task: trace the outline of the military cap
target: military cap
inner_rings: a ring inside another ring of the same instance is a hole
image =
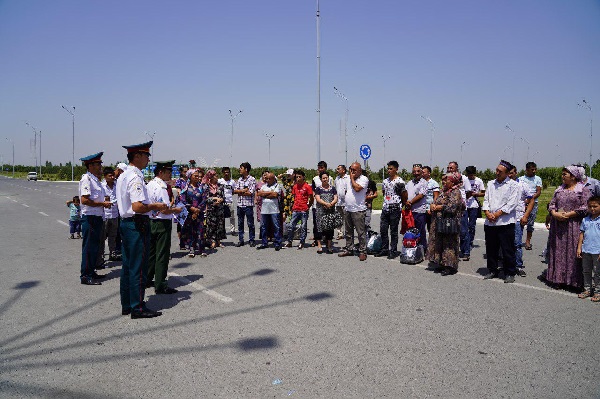
[[[170,160],[172,161],[166,161],[156,162],[155,166],[155,170],[166,168],[168,169],[172,168],[172,167],[175,162],[175,160]]]
[[[80,158],[81,162],[82,160],[84,164],[87,165],[94,162],[101,162],[101,158],[103,154],[103,152],[99,152],[99,153],[94,154],[84,157]]]
[[[154,141],[150,141],[145,143],[126,146],[122,146],[128,151],[126,152],[130,153],[142,152],[150,154],[150,147],[152,146],[153,142]]]

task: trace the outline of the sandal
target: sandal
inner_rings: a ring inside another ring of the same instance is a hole
[[[188,255],[189,258],[193,258],[195,257],[195,253],[193,252],[189,252]]]
[[[202,257],[206,257],[209,255],[205,252],[203,252],[199,255]]]
[[[524,246],[526,250],[532,250],[532,245],[530,244],[525,244]]]
[[[595,294],[591,299],[592,302],[600,302],[600,294]]]
[[[323,253],[323,249],[321,248],[320,247],[317,251],[317,254],[322,254]]]
[[[577,298],[584,299],[592,296],[591,292],[589,290],[585,290],[585,291],[579,294]]]

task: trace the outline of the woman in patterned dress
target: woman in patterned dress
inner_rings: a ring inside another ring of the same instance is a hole
[[[186,247],[188,251],[188,256],[194,258],[196,249],[200,251],[202,256],[206,256],[204,249],[205,244],[204,239],[204,215],[206,208],[207,193],[206,186],[200,183],[201,177],[201,172],[197,169],[190,169],[187,173],[189,180],[188,184],[182,191],[180,195],[180,200],[186,207],[189,213],[182,227],[181,235]]]
[[[216,172],[211,169],[206,174],[202,181],[207,190],[206,228],[206,233],[205,235],[207,243],[210,242],[211,249],[224,246],[220,242],[221,240],[226,238],[225,228],[224,199],[225,198],[223,186],[218,184],[218,178]]]
[[[434,271],[443,275],[450,275],[456,273],[458,268],[459,252],[459,232],[452,234],[443,234],[437,233],[436,228],[437,224],[442,216],[454,218],[458,226],[460,226],[460,221],[465,205],[460,190],[462,183],[462,178],[460,174],[456,172],[444,174],[442,179],[443,191],[434,201],[430,206],[432,218],[430,230],[427,256],[428,260],[438,265]]]

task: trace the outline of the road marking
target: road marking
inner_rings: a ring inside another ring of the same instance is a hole
[[[11,199],[11,198],[7,196],[4,198],[10,199]]]
[[[69,227],[69,224],[61,220],[57,220],[57,222],[68,227]]]
[[[39,211],[38,213],[44,216],[49,216],[49,215],[43,212]]]
[[[168,275],[172,276],[186,285],[190,285],[203,293],[221,301],[228,303],[233,302],[232,298],[225,296],[215,291],[209,289],[200,284],[193,282],[182,276],[178,274],[172,272],[168,272]]]
[[[13,202],[19,202],[15,199],[12,199]]]
[[[23,203],[22,206],[27,207],[29,207],[29,205]]]

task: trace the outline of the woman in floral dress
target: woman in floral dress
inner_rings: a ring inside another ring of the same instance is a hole
[[[576,253],[581,222],[587,211],[587,202],[591,195],[589,190],[582,184],[583,173],[579,167],[572,165],[562,169],[562,185],[557,188],[552,199],[549,204],[549,213],[552,217],[550,225],[549,242],[549,258],[546,279],[551,285],[563,285],[580,289],[583,285],[583,276],[581,260],[577,258]]]
[[[207,192],[206,228],[206,233],[205,235],[207,243],[209,242],[212,249],[218,246],[222,248],[221,240],[226,238],[225,226],[224,201],[225,196],[223,186],[218,184],[218,178],[216,172],[211,169],[206,174],[202,181],[206,188]]]
[[[439,266],[434,271],[446,275],[455,274],[458,268],[459,254],[459,231],[454,234],[441,234],[436,231],[437,224],[442,216],[454,218],[458,226],[460,226],[460,221],[465,205],[460,190],[462,183],[462,178],[459,173],[455,172],[445,174],[442,179],[443,191],[434,201],[430,206],[432,218],[432,221],[430,229],[427,259]]]
[[[200,251],[202,256],[206,256],[204,249],[205,245],[204,238],[204,215],[206,208],[207,193],[206,186],[200,183],[201,175],[199,169],[190,169],[187,173],[189,180],[188,184],[182,191],[180,195],[180,200],[186,207],[188,211],[188,215],[182,227],[181,236],[184,243],[188,251],[188,257],[194,257],[196,249]]]

